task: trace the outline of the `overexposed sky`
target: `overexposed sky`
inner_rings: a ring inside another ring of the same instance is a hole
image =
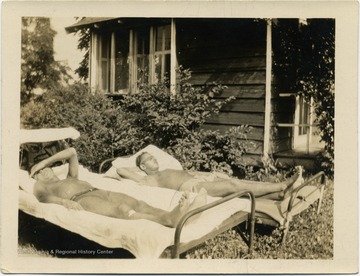
[[[79,37],[73,33],[66,34],[65,27],[69,26],[75,23],[76,21],[74,17],[51,17],[51,26],[57,33],[54,39],[55,60],[67,62],[68,66],[74,71],[79,65],[83,57],[84,53],[77,49],[78,41]],[[79,76],[72,74],[75,79]]]

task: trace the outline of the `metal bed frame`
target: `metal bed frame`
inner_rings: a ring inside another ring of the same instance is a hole
[[[241,191],[227,196],[199,208],[192,210],[184,215],[179,222],[176,228],[174,238],[174,245],[171,246],[165,249],[160,258],[180,258],[180,254],[181,254],[203,243],[207,240],[215,237],[215,236],[235,227],[242,223],[246,222],[251,227],[246,227],[248,231],[248,237],[243,233],[239,232],[242,238],[248,246],[248,254],[243,257],[248,258],[251,256],[253,248],[253,241],[255,222],[255,197],[251,191]],[[221,225],[200,239],[195,240],[188,243],[181,243],[181,232],[187,220],[200,213],[235,198],[238,198],[247,196],[251,202],[251,209],[250,213],[242,211],[237,212],[230,217],[224,220]],[[99,167],[99,174],[103,173],[104,167],[110,162],[116,159],[116,157],[104,160]]]

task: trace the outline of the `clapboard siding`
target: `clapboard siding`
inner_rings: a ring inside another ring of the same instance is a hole
[[[220,112],[207,120],[203,128],[210,130],[217,130],[224,133],[232,127],[243,125],[248,125],[252,127],[252,131],[247,134],[247,139],[254,146],[248,151],[252,155],[251,159],[259,161],[259,156],[263,155],[264,141],[265,99],[266,69],[266,24],[262,22],[257,22],[250,20],[231,20],[222,22],[209,20],[200,21],[182,20],[177,25],[177,52],[178,63],[192,72],[190,82],[196,86],[209,85],[215,83],[227,86],[222,93],[215,97],[222,99],[232,96],[236,99],[225,105]],[[280,129],[275,126],[278,121],[289,122],[292,115],[286,112],[291,102],[279,99],[274,92],[271,103],[271,149],[277,150],[286,147],[291,138],[291,132],[287,129]]]
[[[265,100],[263,99],[237,99],[225,105],[221,110],[221,111],[234,112],[256,112],[256,113],[260,112],[264,112],[265,108]]]
[[[265,84],[266,78],[266,74],[265,70],[259,71],[249,71],[227,72],[202,73],[192,73],[192,77],[189,81],[195,85],[202,85],[208,83],[215,82],[224,85],[237,85],[260,84]]]
[[[266,64],[264,56],[239,57],[229,57],[220,59],[219,56],[214,57],[214,55],[211,56],[214,58],[198,58],[195,60],[188,60],[183,62],[183,67],[188,67],[187,64],[191,64],[191,70],[193,73],[206,72],[214,72],[221,71],[226,72],[244,70],[265,70]]]
[[[217,97],[222,98],[226,98],[232,96],[240,99],[241,98],[256,98],[260,99],[261,98],[265,98],[265,85],[232,85],[234,86],[229,86],[225,88],[223,92]]]
[[[292,138],[292,130],[293,129],[289,128],[271,127],[270,131],[272,140],[275,141],[275,140],[290,139]],[[247,135],[247,139],[259,141],[263,141],[264,137],[264,128],[262,127],[257,126],[253,126],[252,125],[251,130]],[[206,123],[206,124],[202,126],[202,128],[207,130],[218,131],[222,134],[225,134],[230,128],[238,126],[236,125],[219,125]]]
[[[264,124],[264,114],[262,113],[237,113],[233,112],[229,113],[224,112],[215,115],[208,119],[207,123],[219,124],[230,125],[244,125],[263,126]]]
[[[215,83],[226,85],[226,89],[216,98],[223,99],[231,96],[237,98],[223,107],[219,113],[208,119],[203,129],[218,130],[223,134],[231,127],[242,125],[248,125],[254,128],[246,137],[253,146],[248,152],[255,155],[262,155],[264,140],[264,125],[266,66],[266,29],[265,24],[258,23],[251,20],[226,20],[219,23],[208,19],[201,23],[197,22],[196,26],[189,21],[178,24],[178,34],[185,34],[177,40],[178,62],[185,68],[189,68],[192,73],[190,81],[194,86]]]
[[[199,46],[195,48],[183,48],[178,51],[178,57],[184,65],[192,65],[194,60],[199,60],[209,62],[219,60],[230,61],[234,58],[233,64],[248,64],[255,67],[260,66],[264,67],[265,65],[262,59],[265,55],[265,46],[253,45],[232,45],[227,44],[220,48],[219,46],[211,48],[211,44],[203,47]],[[236,48],[236,52],[234,52],[234,48]]]
[[[264,128],[262,127],[252,127],[251,131],[248,134],[247,132],[246,138],[251,140],[262,141],[263,141],[264,135]],[[204,128],[202,129],[214,131],[218,131],[222,134],[225,134],[229,129],[233,127],[237,127],[239,125],[216,125],[207,123],[201,127]]]
[[[236,125],[241,125],[260,126],[264,126],[264,113],[253,113],[247,112],[249,113],[241,112],[223,112],[214,115],[206,121],[211,124]],[[287,123],[293,123],[293,113],[271,113],[271,121],[273,126],[276,126],[278,122]]]

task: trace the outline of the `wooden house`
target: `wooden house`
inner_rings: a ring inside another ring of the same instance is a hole
[[[269,155],[288,165],[301,164],[308,167],[312,166],[314,149],[318,150],[322,147],[311,148],[319,139],[314,139],[311,107],[296,95],[295,91],[287,91],[276,83],[282,76],[276,76],[273,70],[274,46],[273,20],[204,18],[85,18],[65,29],[69,32],[75,32],[82,28],[89,28],[90,35],[89,84],[92,90],[111,95],[118,95],[136,92],[137,81],[144,81],[154,83],[166,74],[170,76],[170,91],[175,94],[176,76],[176,68],[180,65],[191,70],[192,74],[191,82],[195,85],[203,85],[212,81],[228,86],[220,97],[235,96],[236,100],[225,106],[221,113],[209,119],[204,127],[208,129],[224,131],[233,126],[246,125],[252,126],[253,130],[247,137],[255,145],[247,156],[249,164],[255,165],[260,164],[261,156]]]

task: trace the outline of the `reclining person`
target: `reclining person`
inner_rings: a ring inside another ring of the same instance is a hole
[[[68,148],[38,163],[31,168],[30,174],[36,181],[34,188],[34,194],[40,202],[57,204],[62,205],[69,209],[80,210],[84,210],[106,216],[122,219],[128,219],[132,220],[141,219],[147,219],[169,227],[175,227],[182,216],[188,211],[206,204],[206,192],[204,189],[191,203],[189,197],[189,193],[184,193],[179,201],[178,205],[170,212],[153,207],[143,202],[124,194],[98,189],[93,187],[87,182],[78,179],[78,168],[79,164],[76,152],[74,148]],[[61,160],[67,160],[69,164],[68,178],[61,180],[57,177],[49,166],[54,163]]]
[[[142,152],[136,159],[136,166],[146,173],[146,176],[138,173],[136,169],[132,168],[117,168],[117,173],[120,177],[132,180],[140,184],[166,188],[182,191],[198,192],[204,188],[210,196],[217,196],[222,197],[237,192],[247,190],[253,192],[254,196],[271,199],[280,200],[290,195],[291,192],[303,182],[301,167],[297,167],[294,175],[290,178],[280,183],[264,182],[251,181],[228,177],[225,175],[220,175],[216,173],[197,172],[169,169],[160,171],[158,163],[154,156],[146,152]]]

